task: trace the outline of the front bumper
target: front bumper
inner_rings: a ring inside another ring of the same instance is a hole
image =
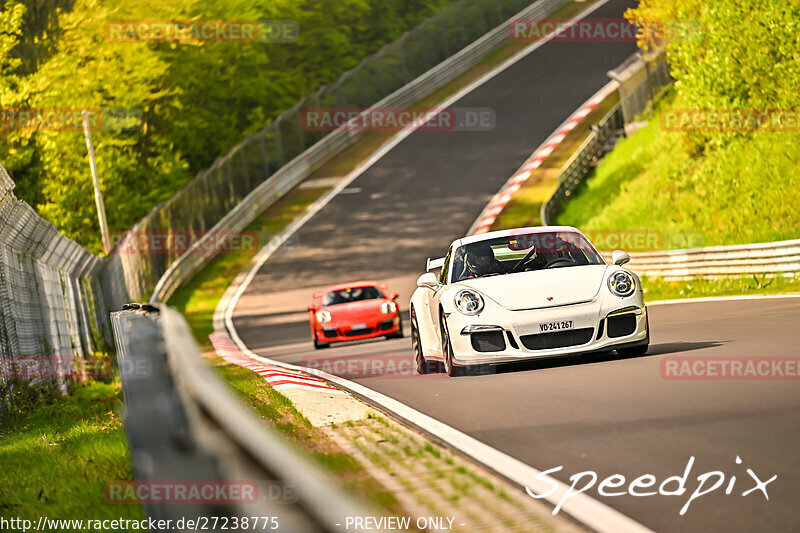
[[[504,309],[494,309],[490,316],[466,316],[457,312],[450,313],[446,318],[456,364],[463,365],[510,362],[529,359],[607,350],[638,345],[648,342],[649,337],[646,306],[639,292],[630,297],[624,298],[615,297],[599,298],[590,302],[543,309],[512,311]],[[573,327],[564,331],[542,332],[539,324],[572,321]]]
[[[317,340],[321,343],[326,343],[352,341],[367,339],[400,333],[401,325],[399,315],[367,320],[360,323],[364,328],[353,329],[351,324],[334,323],[316,324],[316,334]]]

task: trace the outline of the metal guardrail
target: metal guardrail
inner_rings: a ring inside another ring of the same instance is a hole
[[[321,164],[356,142],[362,132],[341,129],[327,135],[312,145],[307,141],[314,138],[299,125],[299,113],[302,108],[328,105],[379,108],[408,106],[423,99],[478,63],[490,52],[495,50],[510,40],[509,21],[515,18],[542,18],[565,4],[569,0],[540,0],[517,12],[520,1],[462,0],[361,63],[352,71],[346,73],[338,83],[343,84],[344,80],[385,79],[389,64],[405,73],[404,80],[408,80],[408,65],[400,60],[391,62],[380,68],[369,67],[376,57],[392,57],[392,47],[413,48],[424,54],[426,48],[412,45],[418,30],[425,40],[444,44],[435,56],[440,63],[425,61],[421,75],[397,89],[370,93],[379,97],[341,101],[344,93],[361,94],[361,89],[355,86],[352,91],[337,90],[337,98],[328,98],[329,87],[321,89],[314,96],[303,100],[276,120],[277,124],[291,116],[296,118],[290,129],[297,132],[303,140],[299,146],[310,148],[293,152],[296,156],[264,181],[275,162],[258,159],[268,151],[262,144],[268,129],[248,138],[196,178],[163,206],[158,206],[135,229],[141,230],[151,226],[155,217],[161,217],[165,220],[185,220],[182,229],[210,230],[214,232],[243,230],[261,213],[285,193],[307,177]],[[182,283],[189,279],[214,257],[210,255],[193,252],[205,244],[202,240],[161,271],[162,265],[154,265],[152,272],[164,272],[153,291],[151,302],[166,301]],[[493,29],[470,44],[454,48],[445,43],[453,31],[460,32],[477,23],[484,30]],[[208,208],[201,199],[207,196],[207,176],[213,176],[217,183],[227,183],[230,187],[213,195],[214,210],[219,210],[218,202],[225,213],[217,218],[200,217]],[[462,17],[470,6],[480,7],[477,18],[471,21]],[[250,192],[236,181],[237,176],[251,184],[261,183]],[[255,154],[246,155],[255,148]]]
[[[540,207],[540,215],[543,225],[548,225],[562,204],[583,181],[604,155],[612,150],[617,140],[623,133],[624,124],[621,105],[619,103],[605,115],[598,125],[592,127],[590,134],[564,166],[558,178],[559,183],[555,193]]]
[[[147,503],[144,509],[152,519],[176,519],[183,517],[277,517],[280,531],[308,533],[341,530],[348,516],[377,516],[334,485],[322,471],[299,454],[280,436],[249,411],[203,359],[185,320],[177,311],[162,305],[149,312],[133,309],[113,313],[112,320],[120,366],[126,407],[125,421],[138,482],[253,483],[259,488],[256,502],[196,503]]]
[[[666,280],[680,280],[707,277],[745,276],[755,274],[792,276],[800,273],[800,239],[775,242],[711,247],[639,253],[630,253],[631,261],[626,266],[640,275],[662,277]]]
[[[664,49],[660,49],[648,54],[640,51],[632,55],[624,62],[616,68],[607,72],[610,78],[617,82],[622,106],[622,111],[627,133],[631,133],[631,127],[637,116],[648,109],[652,114],[652,107],[655,101],[664,88],[670,85],[672,81]]]

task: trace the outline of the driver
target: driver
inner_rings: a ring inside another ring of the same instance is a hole
[[[556,237],[554,245],[543,253],[543,257],[545,265],[542,265],[543,268],[559,260],[571,262],[574,262],[571,250],[572,244],[558,236]]]
[[[465,258],[466,273],[468,278],[484,276],[490,274],[498,274],[507,272],[507,268],[499,261],[495,257],[491,247],[487,244],[479,244],[469,247],[466,253]]]

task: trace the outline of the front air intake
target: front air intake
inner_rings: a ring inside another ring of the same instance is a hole
[[[502,331],[488,331],[488,332],[471,333],[471,344],[474,349],[479,352],[488,352],[501,351],[506,348],[505,340]]]
[[[594,328],[583,328],[579,329],[539,334],[525,335],[520,337],[523,344],[528,350],[538,350],[553,349],[580,345],[588,343],[592,338]]]

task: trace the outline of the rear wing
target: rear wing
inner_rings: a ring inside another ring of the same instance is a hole
[[[433,259],[427,258],[426,271],[429,272],[434,269],[437,269],[442,267],[444,263],[445,258],[441,258]]]

